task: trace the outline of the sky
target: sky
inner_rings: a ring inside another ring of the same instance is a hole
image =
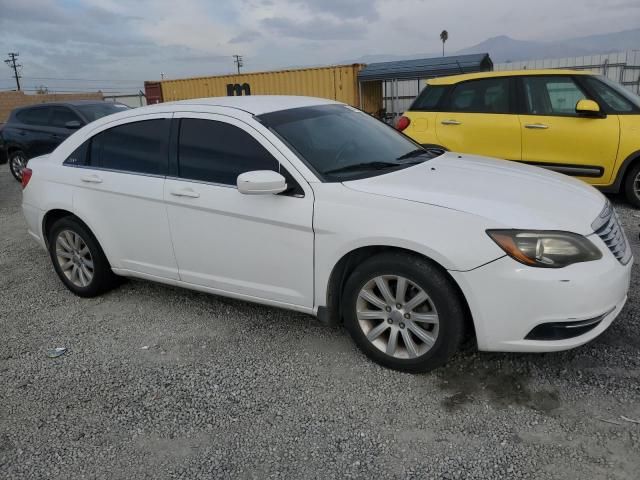
[[[162,71],[167,79],[230,73],[235,69],[232,54],[244,55],[244,71],[259,71],[295,66],[320,65],[350,62],[366,55],[391,54],[400,55],[441,51],[440,33],[444,28],[450,33],[446,48],[449,53],[476,44],[490,37],[506,35],[523,40],[554,40],[636,28],[640,20],[640,0],[237,0],[0,0],[0,58],[10,51],[19,53],[24,86],[29,90],[43,85],[54,91],[101,90],[106,93],[133,92],[143,88],[143,81],[159,79]],[[14,87],[10,68],[0,63],[0,91]]]

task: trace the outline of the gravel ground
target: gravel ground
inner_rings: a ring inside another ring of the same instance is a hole
[[[71,295],[57,278],[46,254],[28,237],[20,209],[20,189],[3,164],[0,173],[0,478],[67,478],[434,478],[637,479],[640,471],[640,425],[620,418],[640,419],[640,270],[634,266],[630,300],[617,322],[592,344],[569,352],[531,355],[475,353],[471,348],[457,356],[447,367],[428,375],[401,374],[378,367],[359,353],[343,330],[322,328],[313,317],[133,280],[102,298],[84,300]],[[636,258],[640,258],[638,227],[640,213],[614,198],[633,245]],[[55,360],[47,357],[48,349],[65,345],[69,352]]]

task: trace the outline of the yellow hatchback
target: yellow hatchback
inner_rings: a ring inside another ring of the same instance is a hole
[[[528,163],[577,177],[607,192],[623,191],[630,202],[640,208],[640,98],[616,83],[592,73],[570,70],[523,70],[517,71],[485,72],[430,79],[410,108],[397,122],[397,128],[422,145]]]

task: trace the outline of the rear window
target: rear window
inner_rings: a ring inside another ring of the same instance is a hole
[[[422,91],[411,106],[409,110],[418,111],[433,111],[437,109],[447,89],[447,86],[435,86],[427,85]]]

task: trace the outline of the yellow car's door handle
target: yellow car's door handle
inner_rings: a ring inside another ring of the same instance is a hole
[[[536,124],[525,124],[524,127],[528,129],[547,129],[549,128],[548,125],[543,124],[539,123],[534,123]]]
[[[450,120],[445,120],[441,121],[441,124],[444,125],[461,125],[461,122],[452,119]]]

